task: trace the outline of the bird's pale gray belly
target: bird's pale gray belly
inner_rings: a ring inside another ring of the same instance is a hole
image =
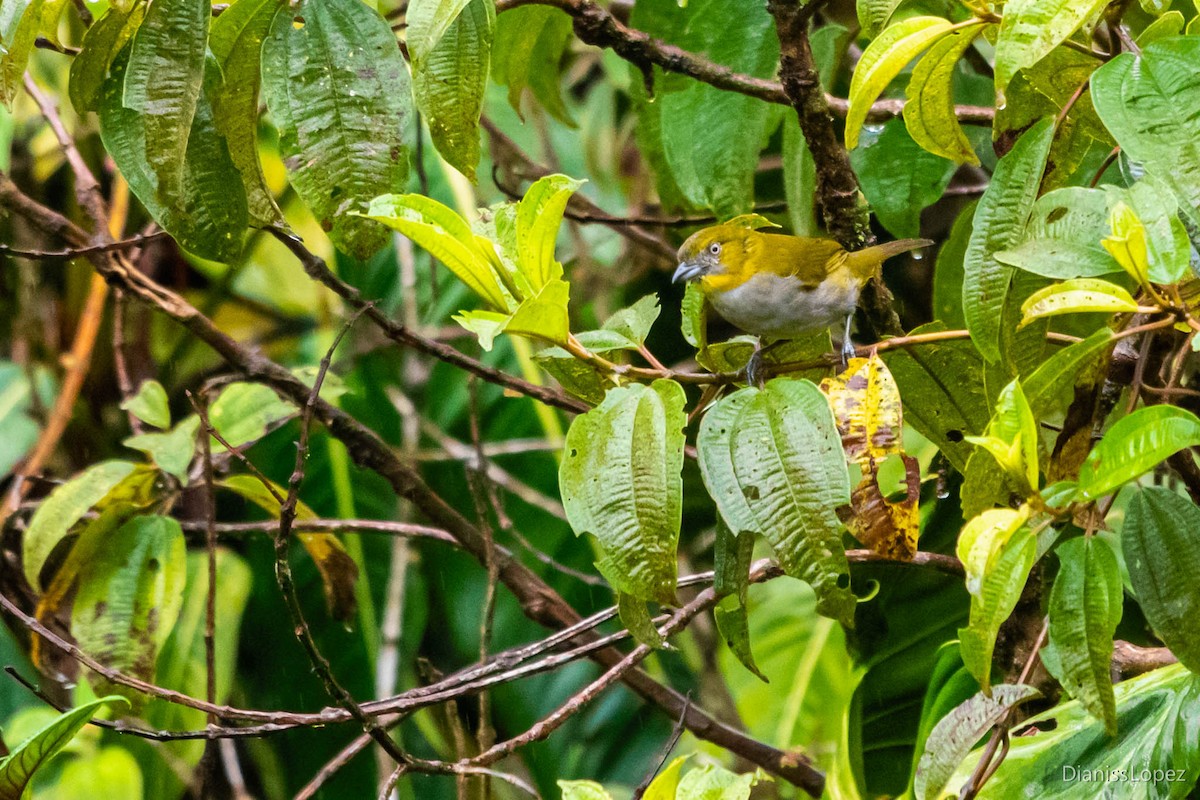
[[[852,281],[836,282],[831,279],[816,287],[806,291],[800,281],[767,273],[760,273],[736,288],[723,293],[714,293],[710,299],[713,306],[722,317],[743,330],[756,335],[779,339],[792,338],[822,330],[841,321],[854,310],[859,294],[858,286]]]

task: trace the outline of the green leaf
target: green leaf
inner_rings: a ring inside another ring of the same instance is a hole
[[[645,601],[622,591],[617,591],[617,602],[619,617],[622,625],[628,630],[635,641],[656,649],[663,647],[666,641],[655,624]]]
[[[534,360],[554,378],[566,391],[593,406],[602,402],[608,389],[616,385],[614,376],[600,370],[596,367],[575,357],[562,348],[548,347],[535,355]],[[585,342],[582,333],[576,338],[593,352],[603,352]]]
[[[1195,223],[1200,222],[1200,72],[1194,68],[1200,59],[1200,37],[1180,37],[1153,42],[1139,55],[1124,52],[1095,71],[1091,83],[1097,112],[1128,158],[1143,165],[1147,172],[1171,188],[1180,200],[1185,213]]]
[[[200,426],[200,418],[194,415],[190,415],[169,432],[140,434],[128,438],[123,441],[124,446],[137,450],[146,454],[165,472],[175,477],[182,483],[186,484],[188,467],[195,453],[196,435]]]
[[[982,434],[988,425],[990,409],[983,381],[983,363],[978,353],[969,341],[962,340],[917,345],[884,353],[883,357],[899,388],[904,407],[904,419],[914,428],[938,447],[958,470],[964,470],[973,449],[965,440],[965,436]],[[913,335],[942,331],[946,329],[939,321],[912,330]]]
[[[1118,285],[1097,278],[1076,278],[1051,285],[1031,294],[1022,304],[1022,326],[1041,318],[1073,313],[1098,312],[1113,314],[1138,311],[1139,306],[1127,290]]]
[[[187,150],[178,145],[188,141],[198,109],[205,82],[205,57],[211,11],[210,0],[157,0],[149,5],[143,22],[134,34],[124,77],[121,102],[124,108],[138,113],[144,129],[147,163],[158,181],[160,194],[171,196],[180,195],[183,187]]]
[[[1121,540],[1131,585],[1148,623],[1181,663],[1193,672],[1200,672],[1200,636],[1197,632],[1196,620],[1200,614],[1200,587],[1195,578],[1200,565],[1200,509],[1187,499],[1161,487],[1146,487],[1133,497],[1126,512]]]
[[[411,96],[408,71],[389,25],[374,9],[358,0],[304,0],[297,5],[285,7],[276,14],[262,51],[262,93],[279,131],[281,152],[294,188],[339,248],[363,260],[386,245],[389,235],[384,227],[350,213],[365,210],[372,197],[405,190],[409,166],[405,132],[410,122]]]
[[[973,745],[1008,714],[1009,710],[1040,695],[1034,687],[1021,684],[1006,684],[994,687],[990,695],[980,692],[961,704],[940,720],[930,733],[916,770],[913,789],[917,800],[934,800],[941,797],[955,769],[967,756]]]
[[[141,421],[158,428],[164,429],[170,426],[170,414],[168,404],[168,398],[165,390],[160,383],[155,380],[146,380],[140,386],[136,394],[121,402],[120,408],[132,414]]]
[[[951,228],[949,234],[937,254],[933,279],[933,317],[948,328],[961,329],[966,327],[962,304],[962,288],[964,276],[964,257],[972,229],[977,200],[973,200],[960,211]]]
[[[647,787],[641,800],[676,800],[679,780],[682,767],[692,756],[684,755],[676,758],[659,773]]]
[[[827,402],[815,385],[806,380],[774,379],[762,390],[750,386],[725,398],[705,414],[697,440],[702,476],[726,525],[736,533],[762,534],[771,544],[786,573],[810,583],[818,597],[818,611],[851,627],[856,600],[849,588],[849,571],[841,539],[842,526],[834,510],[850,502],[849,478],[837,428]]]
[[[1100,243],[1109,230],[1109,197],[1103,190],[1080,187],[1066,187],[1046,193],[1035,202],[1022,242],[1010,249],[997,252],[994,257],[1001,263],[1049,278],[1064,279],[1100,276],[1120,271],[1121,267]]]
[[[1073,398],[1075,384],[1078,376],[1099,366],[1106,358],[1115,342],[1115,334],[1110,328],[1101,328],[1085,339],[1059,350],[1049,358],[1032,374],[1021,383],[1034,418],[1041,421],[1057,411],[1066,409]]]
[[[926,750],[926,745],[933,730],[946,716],[980,692],[978,684],[963,664],[958,641],[951,641],[941,646],[936,652],[936,661],[928,681],[922,706],[911,766],[909,785],[910,793],[915,791],[915,778]],[[931,781],[926,769],[926,793]],[[946,752],[943,748],[938,751],[939,755]]]
[[[896,8],[900,5],[901,0],[857,0],[856,9],[858,21],[864,35],[871,38],[878,36],[880,32],[887,24]]]
[[[134,472],[136,464],[126,461],[111,460],[95,464],[54,489],[39,506],[35,512],[23,537],[23,564],[26,580],[36,591],[41,589],[40,573],[52,551],[91,508],[100,502],[126,478]]]
[[[681,331],[688,344],[701,351],[707,348],[707,327],[708,305],[702,290],[697,282],[689,282],[686,289],[681,305]]]
[[[987,362],[998,362],[1004,355],[1001,343],[1001,323],[1013,276],[1013,268],[1000,263],[994,254],[1012,247],[1019,239],[1034,204],[1054,132],[1052,120],[1044,119],[1026,132],[1008,154],[999,161],[991,181],[977,207],[964,261],[963,308],[971,338]]]
[[[760,771],[738,775],[718,765],[707,763],[691,769],[680,779],[676,794],[677,800],[749,800],[752,788],[762,781],[771,780]]]
[[[393,194],[378,197],[371,201],[367,216],[407,236],[454,272],[457,277],[480,296],[495,310],[506,311],[515,307],[516,303],[503,289],[493,264],[494,253],[489,257],[465,220],[449,208],[430,198],[415,194],[397,195]]]
[[[1122,615],[1123,590],[1118,562],[1110,546],[1098,536],[1088,536],[1065,541],[1056,551],[1061,565],[1050,595],[1049,608],[1049,645],[1055,649],[1060,670],[1056,676],[1070,695],[1081,702],[1093,716],[1102,721],[1110,737],[1117,734],[1116,708],[1110,669],[1113,651],[1113,636]]]
[[[898,238],[919,236],[920,230],[920,216],[922,211],[941,197],[956,169],[954,163],[921,147],[907,132],[903,119],[893,119],[884,125],[882,132],[877,138],[865,139],[851,154],[852,165],[860,177],[863,192],[882,225]]]
[[[207,92],[198,98],[188,132],[168,144],[150,137],[151,116],[123,106],[124,86],[130,47],[126,47],[113,61],[99,99],[100,132],[104,144],[132,190],[152,217],[186,249],[203,257],[228,262],[239,254],[248,219],[245,194],[240,190],[241,180],[224,140],[215,125]],[[204,82],[211,91],[220,82],[220,74],[214,59],[204,61]],[[159,129],[171,128],[177,120],[158,119],[155,123]]]
[[[21,89],[24,74],[40,28],[43,0],[9,0],[0,6],[0,102],[10,109],[16,96]]]
[[[262,47],[281,0],[239,0],[233,3],[212,22],[209,45],[220,67],[224,80],[212,95],[214,123],[226,141],[233,162],[241,176],[247,198],[249,218],[256,225],[276,224],[283,221],[283,215],[266,183],[259,158],[258,135]]]
[[[505,333],[525,335],[560,345],[566,344],[570,334],[568,314],[569,284],[560,279],[554,279],[541,288],[536,295],[523,301],[517,309],[507,320],[502,328]]]
[[[128,751],[117,745],[108,745],[82,757],[76,756],[63,765],[60,775],[55,784],[55,790],[63,797],[87,797],[93,794],[97,786],[103,786],[105,800],[144,800],[145,794],[143,775],[136,758]]]
[[[1107,5],[1107,0],[1008,0],[1003,9],[1003,15],[995,48],[995,83],[999,105],[1004,106],[1004,92],[1013,76],[1021,69],[1034,65],[1081,27],[1092,24]]]
[[[89,111],[99,111],[102,87],[108,74],[109,67],[140,25],[146,12],[147,4],[138,2],[128,11],[113,7],[90,27],[84,35],[79,52],[72,60],[70,68],[69,93],[76,112],[82,115]]]
[[[921,59],[915,67],[907,89],[908,101],[904,108],[904,122],[912,139],[927,151],[960,164],[968,163],[978,166],[980,162],[956,115],[953,92],[953,78],[956,65],[983,29],[982,23],[953,32],[937,41]]]
[[[722,600],[714,607],[714,617],[718,631],[730,649],[746,669],[764,681],[768,680],[757,666],[751,649],[747,605],[749,572],[753,556],[755,537],[753,533],[733,534],[723,522],[719,520],[716,529],[716,540],[714,548],[714,569],[715,573],[714,590]]]
[[[635,349],[643,345],[660,312],[658,295],[651,294],[642,298],[629,307],[619,310],[611,315],[602,326],[603,330],[615,333]]]
[[[1036,557],[1037,541],[1025,523],[1025,514],[1007,509],[997,509],[983,513],[964,528],[956,550],[967,571],[967,588],[971,595],[970,621],[968,627],[959,630],[960,646],[964,663],[986,694],[989,690],[994,648],[999,628],[1015,608]]]
[[[414,0],[409,10],[409,43],[413,72],[413,94],[417,107],[426,118],[434,145],[446,161],[473,182],[480,155],[480,135],[479,124],[490,65],[492,41],[496,23],[494,0],[470,0],[431,46],[414,29],[414,23],[425,18],[419,11],[431,3]],[[443,5],[445,0],[435,0],[434,5]]]
[[[948,20],[929,16],[915,16],[886,28],[871,42],[863,53],[854,71],[849,91],[849,107],[846,118],[845,138],[846,146],[851,149],[857,146],[859,136],[871,106],[883,91],[908,63],[936,41],[952,31],[953,26]]]
[[[1000,800],[1040,796],[1051,782],[1064,787],[1077,787],[1067,796],[1095,797],[1110,789],[1120,796],[1148,797],[1181,800],[1189,795],[1200,772],[1200,752],[1189,732],[1200,726],[1200,680],[1176,664],[1122,682],[1115,687],[1118,726],[1121,732],[1119,744],[1112,746],[1102,727],[1078,702],[1066,702],[1023,722],[1023,735],[1013,736],[1006,757],[978,795],[981,800]],[[948,783],[954,788],[966,784],[979,758],[968,759]],[[1155,774],[1165,777],[1169,769],[1174,780],[1153,781]],[[1125,780],[1108,781],[1108,775]]]
[[[492,75],[497,84],[508,87],[508,101],[521,116],[521,96],[528,87],[540,103],[553,117],[570,126],[574,125],[563,101],[560,86],[561,75],[560,66],[573,37],[572,18],[561,10],[550,6],[528,5],[509,9],[497,19],[492,59]]]
[[[153,681],[157,654],[170,633],[180,610],[186,578],[186,552],[183,534],[178,521],[164,516],[137,516],[116,529],[82,566],[79,575],[79,586],[72,610],[71,630],[82,650],[105,665],[147,681]],[[128,688],[114,686],[98,676],[92,676],[93,684],[101,691],[131,692]],[[132,693],[129,700],[140,704],[144,696]]]
[[[1164,285],[1178,282],[1191,273],[1190,261],[1192,249],[1185,225],[1178,216],[1179,205],[1173,193],[1158,180],[1147,177],[1128,188],[1105,186],[1111,208],[1120,202],[1131,207],[1145,229],[1145,244],[1149,281]]]
[[[1000,466],[1015,480],[1023,492],[1035,493],[1038,487],[1038,447],[1039,441],[1037,424],[1020,382],[1015,379],[1003,389],[997,399],[994,412],[983,437],[968,437],[968,441],[983,447],[993,454]]]
[[[1177,10],[1171,10],[1161,16],[1145,28],[1135,41],[1141,50],[1158,40],[1178,36],[1184,32],[1185,21],[1182,13]]]
[[[661,132],[650,148],[660,150],[673,181],[691,205],[710,209],[723,218],[752,210],[754,194],[754,180],[761,151],[784,110],[760,100],[678,76],[659,75],[655,82],[656,100],[649,104],[660,117]],[[773,78],[778,67],[779,45],[772,18],[762,3],[739,4],[720,0],[694,0],[682,11],[670,0],[649,0],[635,4],[630,23],[636,28],[692,52],[703,52],[712,62],[758,78]]]
[[[119,711],[129,703],[121,696],[107,696],[82,705],[63,713],[52,722],[22,743],[0,762],[0,800],[21,800],[26,794],[31,781],[37,772],[51,759],[68,744],[78,731],[105,705]]]
[[[279,398],[272,389],[262,384],[234,383],[226,387],[212,404],[208,411],[209,420],[213,428],[233,447],[241,447],[259,439],[296,413],[295,407]],[[214,439],[211,444],[214,453],[223,452],[226,448]]]
[[[1147,473],[1172,454],[1189,447],[1200,445],[1200,420],[1189,411],[1166,405],[1158,405],[1139,409],[1123,417],[1110,427],[1089,454],[1081,468],[1078,480],[1080,500],[1094,500]]]
[[[1135,211],[1124,202],[1118,201],[1110,211],[1110,220],[1111,233],[1101,241],[1101,245],[1138,285],[1145,286],[1149,283],[1149,267],[1145,228]]]
[[[567,434],[559,477],[563,502],[570,524],[577,535],[590,534],[598,540],[605,555],[597,566],[613,587],[640,600],[656,600],[665,604],[674,603],[677,567],[676,552],[681,521],[684,410],[685,398],[682,387],[672,381],[660,380],[648,386],[637,384],[611,389],[600,406],[574,419]]]
[[[588,780],[558,780],[557,784],[562,792],[562,800],[612,800],[611,795],[598,783]]]
[[[26,367],[7,361],[0,360],[0,475],[6,475],[36,443],[41,427],[29,416],[34,407],[33,394],[35,390]],[[33,382],[39,384],[36,390],[44,402],[51,401],[46,390],[50,388],[47,382],[39,379],[46,377],[43,373],[38,373]]]
[[[407,23],[406,40],[411,59],[418,60],[433,52],[473,0],[412,0],[409,5],[405,17]]]
[[[537,292],[549,283],[563,277],[562,265],[555,260],[555,246],[564,211],[571,195],[584,183],[558,174],[543,177],[529,187],[517,208],[516,221],[517,262],[532,291]]]

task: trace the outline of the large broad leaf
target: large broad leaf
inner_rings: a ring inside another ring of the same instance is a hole
[[[905,106],[903,120],[912,139],[927,151],[960,164],[965,163],[979,165],[979,160],[956,115],[953,91],[953,78],[956,65],[983,29],[981,24],[956,31],[936,42],[922,58],[914,70],[907,89],[908,102]]]
[[[387,243],[389,234],[384,227],[349,212],[364,211],[373,197],[405,189],[409,166],[404,134],[409,123],[411,99],[409,74],[389,24],[371,7],[357,0],[308,0],[277,12],[262,51],[262,93],[280,133],[280,149],[294,187],[339,248],[364,260]]]
[[[249,219],[240,174],[230,156],[227,144],[215,125],[207,92],[200,95],[194,107],[194,115],[182,138],[168,142],[150,137],[150,116],[124,106],[124,83],[130,50],[129,46],[114,59],[99,98],[100,132],[105,146],[133,191],[154,219],[186,249],[201,256],[222,261],[232,260],[241,250],[242,236]],[[204,84],[212,91],[221,79],[214,59],[204,61]],[[158,128],[168,128],[168,120],[157,120]]]
[[[205,83],[205,60],[211,9],[210,0],[156,0],[149,5],[144,19],[133,37],[122,88],[122,106],[139,114],[144,129],[147,163],[158,181],[159,195],[180,196],[183,185],[187,151],[179,144],[188,141]]]
[[[1060,279],[1095,277],[1120,271],[1120,266],[1099,243],[1109,230],[1108,218],[1109,198],[1103,190],[1080,187],[1067,187],[1049,192],[1038,199],[1034,205],[1022,242],[1013,248],[996,253],[996,259],[1001,263],[1046,277]]]
[[[1147,620],[1158,635],[1184,665],[1194,672],[1200,672],[1200,635],[1196,623],[1200,610],[1200,587],[1195,578],[1200,565],[1200,508],[1188,500],[1160,487],[1147,487],[1133,497],[1127,510],[1121,540],[1132,587]]]
[[[684,408],[685,398],[682,388],[672,381],[658,380],[649,386],[635,384],[610,390],[601,406],[575,418],[568,432],[560,473],[560,487],[568,519],[576,535],[590,534],[599,541],[604,554],[597,566],[614,589],[641,601],[675,602],[676,552],[681,521]]]
[[[649,113],[660,115],[661,135],[650,147],[660,152],[673,180],[688,201],[696,206],[710,208],[723,217],[751,210],[758,157],[782,110],[744,95],[724,91],[698,81],[660,74],[654,83],[657,96]],[[762,78],[773,78],[778,65],[779,47],[772,18],[762,3],[731,3],[726,0],[692,0],[683,10],[672,0],[646,0],[635,5],[631,20],[634,27],[690,51],[705,53],[710,60],[733,70]]]
[[[72,612],[71,631],[82,650],[105,665],[147,681],[153,680],[157,655],[170,633],[180,609],[186,577],[186,552],[183,534],[178,522],[164,516],[138,516],[116,529],[80,570],[79,585]],[[125,694],[128,689],[111,685],[105,680],[93,675],[93,681],[100,687]],[[144,700],[144,695],[130,695],[133,702]]]
[[[1062,787],[1050,796],[1087,798],[1102,797],[1107,790],[1117,796],[1174,800],[1188,797],[1200,772],[1200,750],[1194,733],[1200,725],[1200,679],[1177,665],[1160,669],[1118,684],[1115,688],[1118,729],[1122,732],[1116,745],[1100,724],[1076,701],[1065,703],[1027,720],[1021,735],[1013,736],[1005,759],[977,796],[983,800],[1046,796],[1048,787]],[[954,791],[966,783],[979,758],[970,756],[947,784]]]
[[[1191,412],[1171,406],[1160,405],[1140,409],[1122,418],[1106,431],[1103,437],[1087,457],[1079,473],[1078,488],[1080,498],[1088,500],[1096,499],[1147,473],[1168,457],[1185,448],[1200,445],[1200,420]]]
[[[969,341],[947,341],[913,346],[886,352],[884,358],[900,390],[906,420],[924,436],[935,443],[957,469],[964,470],[973,448],[966,440],[967,436],[982,434],[988,424],[990,412],[983,382],[983,365],[978,353]],[[940,323],[931,323],[911,331],[913,335],[943,331],[946,327]]]
[[[1051,593],[1049,607],[1049,646],[1054,652],[1050,658],[1043,652],[1043,663],[1050,668],[1072,697],[1080,701],[1094,717],[1102,721],[1110,735],[1116,735],[1116,711],[1111,674],[1114,633],[1122,615],[1123,591],[1117,559],[1110,546],[1097,535],[1069,540],[1055,550],[1061,565]]]
[[[1010,709],[1040,695],[1034,687],[1021,684],[1005,684],[994,688],[990,695],[980,692],[961,704],[940,720],[930,733],[915,774],[913,790],[917,800],[939,799],[956,767],[962,762],[976,742],[1007,715]]]
[[[1035,64],[1082,26],[1093,22],[1107,4],[1107,0],[1011,0],[1005,4],[995,51],[995,85],[1001,106],[1009,82],[1018,70]]]
[[[988,188],[978,204],[964,261],[963,307],[967,324],[976,347],[988,362],[997,362],[1002,358],[1001,325],[1013,277],[1013,268],[998,262],[995,253],[1010,248],[1018,242],[1034,204],[1054,132],[1052,121],[1046,118],[1025,133],[1010,153],[1000,160]]]
[[[961,654],[965,665],[986,693],[989,689],[994,648],[999,627],[1014,610],[1036,557],[1037,540],[1026,525],[1026,514],[1008,509],[995,509],[973,519],[963,530],[957,548],[958,555],[967,571],[967,588],[971,595],[971,609],[969,626],[959,630]]]
[[[236,383],[228,385],[213,402],[208,411],[209,423],[231,447],[240,447],[260,439],[282,422],[296,413],[295,407],[284,401],[270,388],[262,384]],[[214,438],[211,445],[214,452],[224,452],[224,446]]]
[[[27,790],[36,772],[68,744],[75,735],[101,708],[107,706],[117,710],[128,705],[124,697],[108,696],[85,704],[64,713],[18,746],[0,762],[0,800],[19,800],[27,795]]]
[[[33,50],[41,22],[43,0],[8,0],[0,5],[0,102],[11,108],[13,101],[20,90],[28,59]]]
[[[1161,40],[1148,45],[1139,57],[1126,52],[1095,71],[1091,81],[1097,112],[1128,158],[1140,163],[1156,178],[1171,187],[1178,196],[1185,212],[1195,222],[1200,222],[1200,72],[1194,67],[1200,60],[1200,37],[1191,36]]]
[[[864,138],[860,146],[851,153],[852,165],[860,177],[863,192],[882,225],[898,238],[919,236],[920,230],[920,216],[922,211],[941,197],[956,168],[954,163],[924,148],[911,137],[903,120],[895,119],[885,124],[878,137]]]
[[[697,439],[702,475],[722,517],[732,531],[763,535],[771,544],[785,572],[808,582],[818,594],[818,612],[851,626],[856,600],[849,588],[849,576],[836,509],[850,502],[849,480],[837,428],[825,398],[813,384],[804,380],[774,379],[762,390],[748,386],[723,400],[706,414]]]
[[[1177,283],[1190,273],[1191,245],[1186,228],[1179,216],[1179,203],[1174,194],[1159,180],[1147,177],[1130,187],[1104,186],[1110,209],[1120,202],[1128,206],[1144,229],[1144,244],[1147,263],[1146,270],[1151,281],[1160,284]]]
[[[23,565],[26,579],[34,589],[41,589],[40,573],[49,555],[75,524],[94,506],[102,500],[119,484],[134,471],[136,465],[127,461],[106,461],[94,465],[55,489],[41,504],[33,516],[23,538]]]
[[[220,67],[224,80],[211,97],[215,124],[225,138],[231,157],[241,176],[247,197],[250,220],[258,226],[280,222],[283,216],[263,176],[258,147],[259,97],[262,47],[281,0],[240,0],[230,5],[212,24],[209,45]]]
[[[849,107],[846,119],[845,141],[848,148],[855,148],[864,123],[871,106],[888,85],[906,65],[941,37],[951,32],[955,28],[948,20],[929,16],[915,16],[888,27],[867,46],[855,69],[849,91]]]
[[[527,87],[546,111],[566,124],[573,124],[563,101],[560,86],[561,74],[560,65],[572,39],[572,18],[561,10],[550,6],[528,5],[509,9],[497,19],[492,61],[492,76],[498,84],[508,87],[508,101],[520,115],[522,94]]]
[[[480,137],[479,122],[489,70],[496,18],[493,0],[470,0],[436,42],[430,42],[413,30],[414,6],[427,6],[432,3],[414,0],[409,9],[408,45],[413,68],[413,93],[417,107],[426,118],[433,143],[446,161],[474,182],[476,169],[480,156]]]

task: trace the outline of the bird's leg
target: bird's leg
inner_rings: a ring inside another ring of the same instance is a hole
[[[844,336],[841,348],[842,365],[843,369],[847,368],[850,359],[856,356],[856,349],[851,339],[850,330],[854,313],[852,310],[851,313],[847,315],[844,330]]]
[[[768,352],[780,344],[783,340],[776,341],[764,346],[760,337],[757,342],[754,350],[745,368],[748,385],[762,388],[765,381],[763,358]]]

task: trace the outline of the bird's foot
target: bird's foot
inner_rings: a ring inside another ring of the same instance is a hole
[[[850,359],[855,357],[857,353],[855,346],[848,336],[843,339],[841,350],[841,365],[844,370],[848,368]]]
[[[748,361],[745,368],[746,379],[748,385],[753,387],[762,388],[765,382],[764,365],[762,356],[765,351],[761,346],[755,348]]]

